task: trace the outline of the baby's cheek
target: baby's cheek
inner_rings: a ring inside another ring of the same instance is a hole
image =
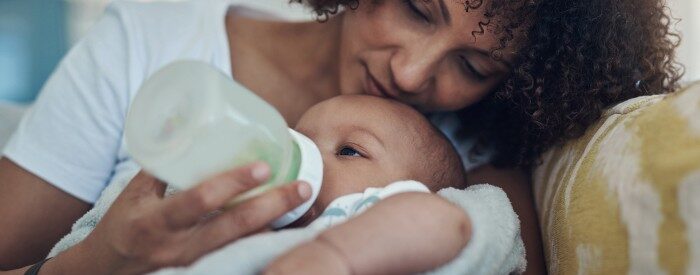
[[[342,194],[347,187],[343,184],[349,181],[345,175],[343,174],[342,169],[336,169],[334,165],[330,165],[326,164],[324,167],[324,171],[323,180],[320,192],[316,202],[316,204],[325,207],[335,198]]]
[[[326,205],[338,197],[354,193],[363,192],[366,188],[376,186],[376,182],[380,182],[379,178],[372,175],[372,171],[369,171],[364,167],[358,163],[341,163],[344,161],[339,161],[333,165],[326,165],[324,171],[323,184],[319,196],[318,203]],[[346,160],[345,162],[351,162]]]
[[[396,176],[403,173],[398,173],[397,170],[387,165],[383,165],[379,163],[366,160],[358,160],[356,161],[347,161],[341,165],[331,166],[324,170],[324,177],[323,186],[321,190],[321,195],[327,196],[331,201],[336,198],[345,195],[364,192],[366,188],[377,187],[383,187],[393,182],[407,178]]]

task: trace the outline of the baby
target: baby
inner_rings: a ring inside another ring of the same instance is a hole
[[[309,211],[291,226],[304,226],[311,222],[310,227],[326,229],[362,212],[380,200],[392,195],[405,192],[434,192],[447,187],[465,188],[466,179],[461,159],[445,136],[421,114],[408,106],[397,102],[370,96],[337,96],[315,105],[302,116],[295,128],[299,132],[304,134],[315,142],[321,153],[324,164],[323,184],[317,199]],[[401,224],[387,224],[387,217],[375,215],[356,221],[354,225],[342,233],[345,242],[336,242],[330,251],[307,244],[309,257],[318,258],[320,252],[327,257],[338,250],[350,250],[354,252],[336,256],[344,261],[337,268],[356,272],[362,270],[381,273],[405,271],[406,264],[396,265],[397,270],[387,270],[386,262],[392,262],[400,255],[394,250],[411,241],[423,242],[426,234],[417,231],[420,235],[411,234],[399,240],[402,244],[394,243],[386,238],[384,242],[368,242],[360,232],[378,228],[376,234],[395,234],[403,229]],[[412,255],[432,254],[424,255],[422,263],[414,266],[419,271],[434,269],[456,256],[447,251],[441,242],[434,242],[430,250],[418,251]],[[441,234],[455,244],[464,242],[466,232],[445,230]],[[362,251],[352,248],[344,249],[344,244],[363,242]],[[449,229],[451,221],[446,224],[431,224],[435,228]],[[282,263],[276,267],[287,273],[292,268]],[[368,255],[381,255],[371,261],[362,260]],[[299,253],[306,253],[302,247]]]

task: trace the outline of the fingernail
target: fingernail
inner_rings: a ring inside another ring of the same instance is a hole
[[[301,183],[297,185],[297,189],[298,193],[303,200],[306,200],[310,198],[312,193],[312,191],[310,187],[307,183]]]
[[[255,164],[253,168],[252,167],[251,175],[255,180],[260,181],[264,181],[268,178],[270,170],[269,171],[269,166],[263,163],[257,163],[259,164]]]

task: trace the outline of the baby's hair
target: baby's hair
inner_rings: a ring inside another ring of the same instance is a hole
[[[444,133],[431,124],[429,136],[422,146],[426,157],[423,164],[428,171],[432,171],[430,181],[432,186],[436,187],[434,191],[448,187],[462,188],[466,187],[466,175],[462,161],[456,149]]]

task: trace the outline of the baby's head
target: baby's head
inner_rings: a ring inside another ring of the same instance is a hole
[[[324,164],[324,172],[322,188],[314,208],[321,211],[335,198],[352,193],[362,192],[368,187],[383,187],[395,181],[411,179],[424,183],[432,191],[451,186],[459,187],[465,185],[465,176],[460,158],[446,137],[421,114],[408,106],[394,101],[371,96],[351,95],[353,96],[339,96],[322,102],[309,109],[301,118],[295,128],[315,142],[321,153]]]

